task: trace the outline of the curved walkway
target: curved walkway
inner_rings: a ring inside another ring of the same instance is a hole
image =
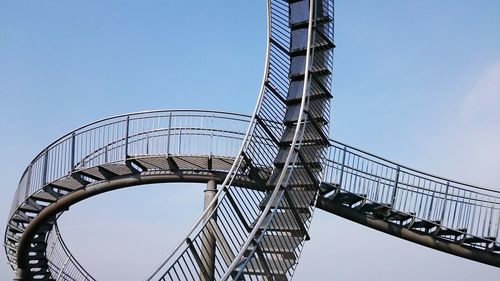
[[[6,228],[5,249],[13,268],[24,263],[35,279],[46,280],[94,280],[68,252],[55,225],[59,215],[71,205],[91,196],[123,187],[158,182],[206,182],[211,179],[221,183],[231,168],[250,116],[211,111],[190,111],[176,110],[137,113],[105,119],[80,128],[64,136],[49,146],[32,161],[21,179]],[[460,183],[414,170],[332,140],[327,161],[327,168],[317,203],[319,208],[392,235],[449,253],[500,267],[500,241],[498,237],[500,217],[499,192]],[[240,175],[234,185],[252,189],[260,189],[258,178],[271,174],[269,167],[254,167],[251,173]],[[103,142],[101,136],[116,136]],[[77,152],[76,147],[87,147]]]

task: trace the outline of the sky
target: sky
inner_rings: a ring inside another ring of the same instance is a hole
[[[14,192],[21,174],[33,157],[55,139],[79,126],[107,116],[143,110],[189,108],[212,109],[251,114],[261,83],[265,52],[265,1],[166,1],[14,1],[0,0],[0,154],[4,158],[0,175],[3,180],[0,190],[0,224],[5,224]],[[381,156],[427,172],[500,190],[500,59],[500,0],[464,1],[336,0],[336,42],[332,113],[332,137]],[[70,250],[98,280],[142,280],[179,240],[202,210],[202,185],[171,184],[136,187],[105,194],[79,203],[61,217],[60,227]],[[445,254],[389,236],[317,210],[311,229],[312,240],[307,243],[294,280],[401,280],[495,280],[500,273],[499,269]],[[4,256],[0,254],[0,279],[7,280],[14,276]]]

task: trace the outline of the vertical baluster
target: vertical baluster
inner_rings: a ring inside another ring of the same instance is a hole
[[[75,166],[75,133],[74,131],[71,136],[71,148],[70,167],[70,171],[73,172],[75,168],[76,164]]]
[[[167,157],[170,153],[170,144],[171,130],[172,116],[172,112],[169,112],[168,119],[167,137],[167,155]]]
[[[344,146],[343,151],[342,161],[341,166],[339,182],[339,187],[336,191],[335,193],[337,194],[339,193],[341,188],[343,188],[343,183],[344,171],[345,163],[347,148],[348,147]]]
[[[211,117],[210,134],[210,149],[209,154],[210,158],[212,156],[213,144],[213,137],[214,133],[213,135],[214,125],[214,115],[213,113]]]
[[[128,159],[129,157],[129,138],[129,132],[130,120],[130,116],[127,116],[125,126],[125,159]]]
[[[180,127],[179,129],[179,133],[178,148],[178,153],[181,154],[181,150],[182,138],[182,129],[184,128]]]
[[[394,208],[396,199],[398,186],[399,182],[400,166],[398,165],[396,169],[396,173],[394,183],[394,187],[390,205],[393,209]]]
[[[42,186],[44,186],[47,182],[48,164],[48,157],[49,151],[47,149],[44,151],[43,162],[42,179]]]
[[[27,198],[30,194],[31,184],[32,173],[33,167],[33,163],[31,163],[28,168],[27,180],[25,190],[25,197],[23,199]]]
[[[442,209],[440,222],[440,226],[443,226],[443,224],[445,217],[446,210],[448,198],[449,187],[450,185],[449,181],[447,181],[446,188],[445,192],[443,205]],[[453,225],[449,225],[449,227],[453,227]]]

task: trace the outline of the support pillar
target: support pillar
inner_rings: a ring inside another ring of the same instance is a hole
[[[201,255],[204,266],[207,274],[200,273],[200,281],[213,281],[214,279],[216,246],[216,238],[210,227],[206,227],[203,231],[202,244]],[[204,191],[204,209],[206,210],[209,206],[210,202],[214,199],[217,192],[217,185],[215,180],[208,180],[206,188]],[[210,209],[204,219],[204,223],[208,223],[207,222],[212,219],[216,223],[216,212],[211,217],[210,215],[217,205],[214,204]]]

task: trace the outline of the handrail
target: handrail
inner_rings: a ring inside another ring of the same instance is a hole
[[[500,198],[500,191],[490,188],[483,187],[436,175],[403,165],[366,151],[341,142],[337,140],[330,139],[331,144],[339,148],[345,147],[349,149],[349,152],[362,157],[365,155],[375,159],[364,158],[370,161],[378,160],[379,163],[388,167],[395,168],[399,167],[412,172],[417,176],[421,177],[424,176],[430,180],[439,180],[450,183],[450,185],[459,185],[455,188],[465,191],[474,192],[481,194],[480,190],[499,195],[495,196],[488,194],[483,194],[486,195]],[[30,163],[26,169],[25,174],[47,150],[48,151],[62,140],[81,130],[100,123],[118,118],[122,118],[140,115],[143,114],[151,114],[176,112],[195,113],[215,113],[230,116],[241,117],[241,119],[234,119],[246,123],[251,116],[248,115],[212,110],[154,110],[148,111],[136,112],[128,114],[122,114],[102,119],[80,127],[62,136],[42,150]],[[469,189],[462,187],[468,187]]]
[[[74,159],[76,151],[82,147],[68,147],[75,144],[75,138],[81,135],[94,133],[103,139],[103,134],[98,131],[107,126],[116,126],[123,125],[126,120],[139,121],[143,118],[149,119],[158,117],[171,118],[169,117],[178,118],[190,119],[203,118],[214,118],[218,120],[225,120],[229,123],[240,123],[246,125],[248,115],[212,110],[185,110],[177,109],[175,110],[157,110],[137,112],[126,114],[122,114],[102,119],[82,126],[64,135],[50,144],[37,155],[30,163],[23,173],[16,194],[18,200],[13,202],[10,214],[11,216],[22,202],[32,194],[41,188],[45,183],[43,182],[34,189],[31,187],[32,181],[31,173],[37,176],[38,181],[44,181],[49,175],[47,169],[47,165],[56,163],[46,163],[52,161],[46,156],[56,149],[62,150],[57,152],[58,156],[66,155],[69,157],[57,164],[58,165],[74,166],[78,161],[71,163],[67,162]],[[114,138],[119,142],[126,140],[123,138]],[[115,134],[120,133],[119,129],[113,128]],[[95,136],[84,136],[89,139],[97,137]],[[181,124],[180,129],[184,129],[188,130],[191,128],[183,128]],[[69,168],[67,173],[72,172]],[[228,128],[229,133],[232,128]],[[200,126],[204,124],[196,124]]]
[[[401,188],[405,192],[409,192],[411,188],[414,192],[420,192],[419,194],[433,196],[440,194],[439,200],[443,200],[447,195],[449,197],[448,201],[452,204],[457,204],[465,200],[464,204],[472,206],[478,202],[483,202],[484,205],[478,205],[477,208],[485,208],[489,210],[491,208],[497,209],[498,201],[481,197],[484,196],[491,198],[500,198],[500,191],[482,188],[467,184],[463,184],[458,181],[453,180],[449,180],[443,177],[435,176],[425,172],[421,172],[403,165],[397,164],[396,162],[387,160],[381,157],[350,146],[330,138],[330,142],[334,145],[331,148],[343,149],[345,147],[346,151],[356,156],[362,157],[369,161],[376,161],[373,163],[378,163],[392,169],[403,168],[403,171],[408,171],[412,174],[430,181],[436,181],[442,184],[449,182],[452,187],[456,185],[462,185],[469,188],[461,188],[461,190],[468,192],[473,192],[478,194],[478,198],[471,198],[458,194],[448,194],[444,191],[434,190],[424,186],[412,185],[408,185],[408,188]],[[242,127],[246,127],[251,116],[246,115],[212,111],[194,111],[200,113],[200,112],[209,113],[216,112],[221,114],[231,120],[232,116],[238,117],[232,119],[242,123]],[[327,168],[335,164],[338,170],[341,162],[331,157],[328,160],[329,164]],[[377,176],[376,174],[371,174],[366,171],[358,170],[356,171],[352,170],[356,173],[361,173],[373,178]],[[239,143],[243,135],[240,131],[239,135],[229,136]],[[143,131],[135,134],[145,139],[149,131]],[[151,112],[158,113],[181,112],[181,111],[160,110]],[[379,177],[390,182],[392,186],[394,183],[393,178],[387,178]],[[121,114],[120,119],[131,115],[126,114]],[[237,152],[233,152],[226,156],[234,156]],[[184,116],[188,116],[189,112],[184,111]],[[114,118],[105,118],[104,120],[110,120]],[[207,130],[204,128],[196,128],[200,130]],[[491,194],[482,193],[483,190]],[[142,113],[134,113],[133,116],[137,115]],[[94,122],[90,124],[97,124],[100,122]],[[64,135],[69,137],[72,133]],[[54,142],[50,145],[52,146],[58,142]],[[140,138],[134,141],[139,142]],[[88,126],[83,126],[79,128],[84,128]],[[199,117],[198,114],[193,117]],[[59,140],[65,139],[61,137]],[[424,216],[420,218],[426,219]],[[148,120],[147,118],[142,120]],[[32,166],[34,162],[30,164]]]
[[[381,161],[386,162],[385,165],[390,164],[401,167],[413,172],[431,177],[445,181],[449,181],[451,183],[455,183],[461,185],[470,187],[476,189],[491,192],[499,192],[499,190],[487,187],[483,187],[476,185],[440,176],[427,172],[410,167],[405,165],[399,164],[396,162],[380,156],[374,154],[366,151],[362,149],[358,148],[352,146],[330,138],[330,142],[339,145],[339,147],[346,147],[358,152],[375,158]]]

